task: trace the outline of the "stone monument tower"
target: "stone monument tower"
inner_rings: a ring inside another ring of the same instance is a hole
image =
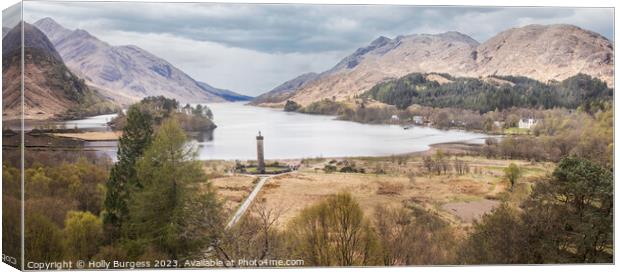
[[[262,137],[260,130],[259,133],[257,137],[256,136],[257,144],[257,172],[262,174],[265,173],[264,151],[263,142],[263,135]]]

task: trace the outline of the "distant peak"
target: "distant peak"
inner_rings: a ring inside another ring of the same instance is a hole
[[[557,29],[562,30],[569,30],[573,31],[577,30],[580,31],[591,32],[574,25],[568,24],[550,24],[546,25],[540,24],[531,24],[523,26],[519,27],[515,27],[507,30],[508,31],[529,30],[542,31],[549,30],[553,30]]]
[[[50,17],[45,17],[35,22],[34,25],[38,27],[38,28],[53,29],[64,29],[64,27],[63,27]]]
[[[456,31],[449,31],[445,32],[437,35],[443,36],[456,37],[469,37],[469,36],[460,32]]]
[[[593,37],[602,39],[609,42],[609,39],[599,33],[590,30],[584,29],[578,26],[570,24],[550,24],[546,25],[540,24],[530,24],[524,26],[518,27],[514,27],[501,32],[498,36],[524,35],[542,35],[545,33],[561,33],[561,35],[587,35]]]
[[[451,39],[453,39],[466,42],[473,44],[478,44],[480,43],[468,35],[462,33],[457,31],[447,31],[449,32],[445,32],[437,35],[439,36]]]
[[[80,38],[91,38],[96,39],[95,37],[91,35],[88,31],[81,29],[75,29],[75,30],[71,32],[71,36],[75,38],[77,37]]]
[[[432,34],[428,33],[424,33],[404,35],[400,35],[395,38],[396,41],[399,41],[407,39],[428,38],[435,38],[453,40],[464,42],[475,45],[479,44],[479,42],[468,35],[457,31],[447,31],[447,32]]]
[[[370,45],[375,46],[381,46],[391,41],[391,39],[384,36],[381,36],[371,42]]]
[[[25,22],[22,21],[8,32],[4,37],[2,47],[3,54],[7,54],[16,50],[19,50],[22,46],[22,39],[24,47],[31,48],[37,48],[59,60],[63,60],[62,59],[46,35],[36,27]],[[22,24],[23,26],[23,37],[22,34]]]
[[[45,17],[37,21],[37,23],[50,23],[57,24],[57,22],[50,17]]]

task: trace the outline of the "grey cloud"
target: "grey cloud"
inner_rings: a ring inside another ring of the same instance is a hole
[[[115,45],[124,44],[135,44],[160,56],[187,72],[193,77],[218,87],[228,88],[255,95],[268,90],[293,77],[306,72],[319,72],[328,69],[345,56],[380,36],[392,37],[416,33],[439,33],[449,31],[458,31],[468,35],[481,42],[506,29],[536,23],[545,24],[562,23],[571,24],[600,33],[613,41],[613,8],[542,8],[454,7],[367,5],[249,4],[175,3],[117,2],[42,2],[28,1],[23,3],[25,20],[31,22],[49,16],[70,29],[81,28]]]
[[[21,3],[17,3],[7,8],[2,11],[2,26],[8,28],[12,28],[16,26],[21,20],[22,19],[21,12],[21,7],[22,9]]]
[[[167,3],[103,2],[79,3],[59,2],[55,3],[25,2],[26,16],[32,18],[39,17],[46,13],[52,15],[60,21],[66,20],[79,25],[93,25],[125,31],[145,33],[166,33],[196,40],[217,42],[230,46],[252,49],[265,52],[310,52],[351,49],[369,41],[379,35],[392,36],[415,33],[419,31],[442,32],[454,30],[463,32],[482,42],[496,33],[506,28],[520,25],[524,22],[533,23],[575,23],[568,19],[580,19],[582,14],[587,15],[594,9],[582,8],[515,8],[396,6],[368,5],[334,5],[238,4],[188,3]],[[600,33],[612,40],[613,9],[597,9],[602,16],[592,17],[580,21],[580,26]],[[97,18],[93,23],[87,21]]]

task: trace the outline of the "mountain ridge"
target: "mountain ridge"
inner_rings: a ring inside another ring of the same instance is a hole
[[[169,62],[135,45],[129,45],[113,46],[82,29],[69,30],[50,18],[46,17],[37,21],[33,25],[40,26],[42,30],[52,41],[70,69],[84,78],[91,84],[102,90],[106,95],[114,98],[118,102],[125,105],[135,102],[147,96],[163,96],[176,99],[181,102],[221,102],[233,100],[248,100],[247,96],[230,91],[216,88],[204,88],[200,86],[199,82]]]
[[[552,80],[559,81],[580,73],[586,74],[599,78],[608,84],[613,86],[613,43],[599,34],[575,26],[564,24],[554,25],[530,25],[507,29],[481,43],[463,33],[452,31],[436,34],[421,34],[401,35],[391,39],[381,36],[345,57],[330,69],[320,73],[318,77],[294,90],[289,90],[288,95],[277,101],[269,101],[268,106],[281,105],[289,99],[304,105],[326,98],[340,100],[351,99],[379,83],[389,79],[398,78],[411,73],[446,73],[451,75],[464,77],[507,76],[524,76],[545,82]]]
[[[311,82],[319,77],[319,74],[313,72],[309,72],[300,75],[277,86],[271,90],[258,96],[253,100],[252,100],[251,104],[256,105],[263,103],[270,103],[274,101],[278,102],[285,100],[291,96],[298,88],[302,87]]]
[[[47,36],[33,25],[23,23],[24,80],[23,116],[27,119],[76,118],[88,115],[110,113],[118,108],[110,102],[96,90],[89,87],[85,82],[69,70]],[[3,77],[4,81],[3,88],[3,118],[10,119],[22,118],[21,80],[13,80],[21,78],[22,63],[21,56],[22,22],[3,36]]]

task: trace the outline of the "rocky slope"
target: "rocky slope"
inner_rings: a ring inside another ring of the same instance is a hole
[[[198,86],[204,90],[208,92],[216,95],[226,100],[227,101],[233,102],[238,101],[247,101],[253,99],[253,97],[244,95],[234,92],[230,90],[217,88],[210,85],[204,82],[197,81]]]
[[[476,69],[473,75],[518,75],[525,76],[542,81],[555,80],[559,81],[580,73],[599,78],[612,86],[614,81],[613,67],[614,63],[614,44],[599,34],[571,25],[530,25],[520,28],[513,28],[500,33],[480,45],[475,51],[476,59]]]
[[[276,103],[284,101],[294,94],[295,91],[305,86],[309,83],[318,78],[320,76],[315,73],[305,73],[295,78],[285,82],[266,93],[263,94],[255,98],[251,103],[255,105],[262,104],[266,104],[274,102]]]
[[[215,88],[202,88],[198,82],[170,63],[136,46],[131,45],[123,46],[113,46],[95,37],[86,31],[81,29],[71,30],[65,28],[50,18],[44,18],[35,23],[51,40],[69,68],[86,79],[91,84],[102,90],[117,101],[125,104],[135,102],[144,97],[161,95],[170,98],[174,98],[181,102],[218,102],[230,100],[242,100],[246,97],[229,91],[223,94]]]
[[[579,73],[587,74],[601,79],[613,86],[613,43],[600,35],[571,25],[530,25],[524,27],[510,29],[500,33],[481,44],[468,36],[457,32],[448,32],[434,35],[422,34],[399,36],[393,39],[380,37],[367,46],[359,49],[351,55],[346,57],[332,68],[320,74],[310,82],[291,91],[279,101],[268,101],[282,105],[287,98],[304,105],[325,98],[340,100],[347,100],[366,91],[376,84],[391,78],[398,78],[410,73],[445,73],[457,76],[480,77],[492,75],[513,75],[530,77],[545,82],[551,80],[562,80]]]
[[[10,30],[10,28],[6,27],[3,26],[2,29],[2,37],[4,37]]]
[[[115,110],[115,106],[96,91],[88,87],[85,82],[72,73],[65,65],[49,39],[37,28],[29,24],[24,24],[24,110],[24,118],[33,119],[64,118],[79,117],[91,114],[107,113]],[[3,62],[2,68],[3,78],[3,119],[18,119],[21,113],[21,23],[4,35],[2,44]]]

